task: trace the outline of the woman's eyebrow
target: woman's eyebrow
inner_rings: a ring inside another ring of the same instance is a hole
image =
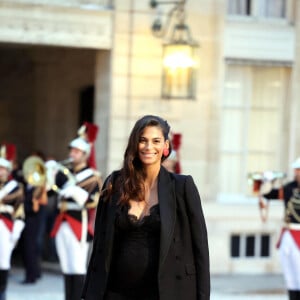
[[[161,137],[153,137],[149,138],[142,136],[141,135],[140,139],[153,140],[160,140],[163,138]]]

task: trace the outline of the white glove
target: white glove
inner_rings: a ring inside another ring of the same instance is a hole
[[[18,219],[14,221],[13,228],[11,236],[11,241],[12,241],[14,246],[16,245],[18,241],[25,226],[25,222],[22,220]]]
[[[45,163],[46,171],[46,179],[47,177],[46,186],[46,190],[49,191],[55,186],[55,181],[56,175],[58,171],[58,163],[54,160],[50,160]]]
[[[80,187],[75,185],[71,186],[68,186],[65,188],[61,190],[59,194],[64,198],[73,198],[79,205],[83,207],[85,203],[88,198],[88,192]]]

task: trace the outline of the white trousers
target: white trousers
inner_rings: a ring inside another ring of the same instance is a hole
[[[281,263],[286,284],[288,290],[300,290],[300,250],[293,238],[287,229],[283,234],[280,245],[279,252]]]
[[[86,274],[87,268],[88,247],[88,243],[85,241],[78,241],[72,230],[70,226],[67,222],[61,222],[60,226],[56,235],[55,240],[57,252],[62,270],[63,274],[82,274],[82,275]]]
[[[0,269],[3,270],[9,270],[11,266],[11,257],[14,246],[14,242],[12,238],[12,234],[8,229],[4,222],[0,218]]]

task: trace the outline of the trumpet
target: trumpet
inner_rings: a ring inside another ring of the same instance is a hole
[[[277,171],[266,171],[262,172],[254,172],[248,173],[248,182],[252,187],[252,191],[254,195],[258,195],[260,193],[262,185],[266,183],[268,183],[272,184],[276,181],[281,183],[279,184],[282,185],[284,179],[286,178],[287,174],[283,172]]]
[[[268,218],[269,205],[268,201],[264,200],[263,195],[264,194],[263,189],[267,194],[274,186],[276,182],[279,186],[278,199],[284,199],[283,190],[283,180],[287,177],[286,173],[282,172],[274,171],[266,171],[264,172],[254,172],[248,174],[248,182],[252,187],[252,193],[256,196],[258,196],[258,201],[260,212],[261,221],[265,222]],[[268,191],[266,191],[267,187]]]
[[[61,189],[57,186],[55,178],[57,173],[61,172],[67,177],[67,181],[64,185],[64,186],[71,185],[76,185],[76,179],[74,175],[72,174],[67,166],[68,166],[72,163],[73,159],[69,158],[70,159],[63,160],[58,162],[54,160],[50,160],[45,163],[45,164],[47,171],[47,190],[52,190],[56,192],[57,192]]]

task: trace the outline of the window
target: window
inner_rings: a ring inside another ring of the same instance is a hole
[[[285,18],[286,14],[286,1],[284,0],[265,0],[261,1],[257,1],[257,14],[259,17],[270,18]]]
[[[231,15],[244,15],[249,16],[251,13],[251,0],[229,0],[228,5],[228,14]]]
[[[224,94],[222,100],[221,126],[220,181],[220,189],[219,200],[230,202],[241,201],[245,201],[245,196],[252,192],[247,182],[247,174],[251,172],[274,170],[282,170],[281,166],[284,164],[284,151],[287,151],[286,146],[279,143],[275,142],[278,146],[274,146],[274,141],[281,141],[284,131],[284,112],[287,107],[288,89],[290,69],[286,67],[276,67],[241,65],[230,64],[226,66]]]
[[[231,257],[239,257],[240,255],[240,235],[232,235],[231,238]]]
[[[248,235],[250,236],[246,236],[246,244],[245,253],[246,251],[245,256],[247,257],[251,257],[255,256],[255,236],[253,235]]]
[[[255,18],[274,19],[283,19],[287,18],[287,12],[288,4],[286,0],[228,0],[227,5],[227,11],[228,15],[233,16],[243,16]]]
[[[231,249],[231,258],[247,258],[262,257],[262,258],[270,256],[270,243],[271,239],[269,234],[232,234],[230,243]]]
[[[262,257],[266,257],[270,256],[270,236],[266,234],[265,234],[261,236],[260,253]]]

